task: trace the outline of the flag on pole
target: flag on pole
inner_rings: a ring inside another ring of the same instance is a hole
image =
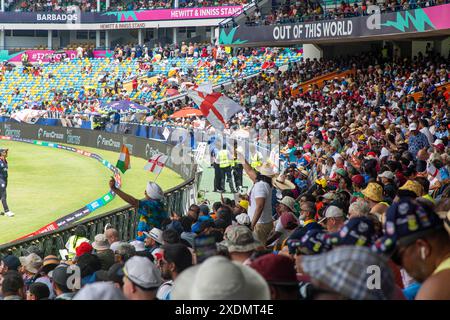
[[[165,164],[169,157],[163,154],[158,154],[149,159],[147,164],[145,165],[144,170],[152,172],[156,174],[158,176],[165,166]]]
[[[188,95],[199,107],[203,114],[215,129],[220,130],[224,130],[227,122],[236,113],[243,111],[243,108],[233,100],[218,92],[212,92],[212,87],[209,83],[205,85],[195,86],[188,90]]]
[[[125,173],[125,171],[131,168],[130,163],[130,156],[128,148],[124,145],[122,145],[121,152],[119,156],[118,163],[117,161],[116,167],[123,173]]]

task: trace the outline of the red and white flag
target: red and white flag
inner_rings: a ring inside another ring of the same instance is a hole
[[[165,164],[169,157],[163,154],[158,154],[149,159],[148,162],[144,168],[144,170],[152,172],[156,174],[158,176],[165,166]]]
[[[243,109],[239,104],[221,93],[212,91],[212,86],[209,84],[203,84],[205,85],[195,86],[188,90],[188,95],[199,107],[203,114],[215,129],[220,130],[225,130],[226,124],[234,114],[241,112]]]

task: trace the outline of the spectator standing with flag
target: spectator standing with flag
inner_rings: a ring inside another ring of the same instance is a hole
[[[145,197],[143,200],[139,200],[117,188],[115,179],[111,178],[109,184],[111,191],[117,195],[132,206],[137,209],[139,223],[138,223],[136,240],[140,241],[144,241],[146,236],[145,236],[144,232],[148,232],[153,228],[161,228],[161,224],[164,219],[169,218],[163,203],[164,198],[164,194],[160,186],[154,182],[148,182],[146,189],[144,192]]]

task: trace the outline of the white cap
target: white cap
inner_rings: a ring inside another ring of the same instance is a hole
[[[140,241],[136,240],[129,243],[134,247],[136,252],[140,252],[145,251],[145,245],[143,241]]]
[[[318,222],[321,223],[327,219],[327,218],[331,218],[344,217],[344,213],[343,210],[336,206],[330,205],[326,210],[324,218],[323,218]]]
[[[409,131],[413,131],[417,130],[417,124],[415,123],[411,123],[409,126]]]
[[[251,223],[250,217],[245,213],[243,213],[238,215],[237,214],[236,219],[237,223],[241,225],[250,225]]]
[[[382,178],[386,178],[392,180],[393,180],[395,176],[393,175],[395,174],[390,171],[384,171],[383,173],[378,175],[378,177]]]
[[[148,182],[146,189],[147,196],[155,200],[162,200],[164,197],[164,193],[159,185],[153,182]]]

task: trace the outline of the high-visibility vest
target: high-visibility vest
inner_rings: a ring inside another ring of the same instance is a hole
[[[226,168],[230,166],[231,166],[231,162],[229,158],[228,157],[228,151],[226,150],[221,150],[220,152],[219,150],[218,156],[219,160],[219,164],[220,168]]]
[[[260,166],[262,165],[261,157],[259,153],[258,152],[251,156],[251,167],[255,169]]]
[[[81,243],[85,242],[89,242],[89,240],[87,238],[74,235],[67,240],[66,247],[68,251],[69,255],[69,259],[73,259],[75,257],[76,253],[76,249]]]

